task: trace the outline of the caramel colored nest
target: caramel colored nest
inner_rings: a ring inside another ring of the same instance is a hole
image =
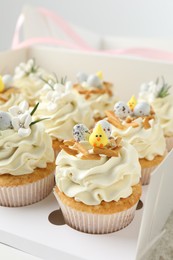
[[[110,110],[106,111],[105,112],[105,113],[108,119],[108,122],[115,126],[117,128],[123,130],[125,130],[131,126],[134,127],[134,128],[139,126],[139,124],[133,120],[137,119],[135,118],[130,117],[126,118],[125,123],[126,124],[122,124],[121,120],[117,117],[113,111],[108,111]],[[151,115],[142,117],[143,119],[143,125],[144,129],[148,129],[152,127],[151,126],[149,122],[150,120],[155,118],[154,114],[153,113],[152,111]]]
[[[57,139],[56,139],[52,141],[52,144],[54,151],[59,152],[61,149],[61,147],[60,147],[63,143],[64,142]]]
[[[73,141],[75,140],[64,141],[62,145],[60,145],[61,149],[62,149],[67,153],[70,155],[75,156],[76,156],[80,153],[82,154],[81,159],[86,160],[100,160],[101,158],[101,156],[99,155],[103,154],[109,157],[118,157],[121,147],[121,142],[122,138],[121,137],[117,137],[117,139],[114,139],[114,138],[110,140],[110,144],[102,148],[94,147],[93,148],[93,152],[89,154],[89,150],[88,150],[80,143]]]
[[[9,187],[22,185],[26,184],[33,183],[44,178],[53,173],[53,172],[55,168],[55,163],[53,162],[54,163],[49,163],[46,168],[36,168],[33,173],[29,174],[27,174],[16,176],[8,174],[6,174],[0,175],[0,187]]]
[[[103,82],[103,88],[99,89],[101,88],[90,89],[92,90],[84,89],[80,84],[76,84],[73,86],[79,94],[84,95],[85,99],[88,100],[91,96],[91,95],[95,94],[99,94],[101,95],[106,93],[110,96],[114,95],[113,94],[111,88],[112,88],[112,84],[108,82]]]

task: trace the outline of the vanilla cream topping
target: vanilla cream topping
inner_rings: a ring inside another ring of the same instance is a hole
[[[82,95],[78,93],[76,93],[76,96],[79,104],[81,104],[85,102],[91,109],[93,111],[95,119],[96,118],[104,118],[105,116],[105,111],[113,109],[114,106],[118,99],[116,96],[110,96],[106,93],[102,94],[91,94],[90,98],[86,99],[85,99],[84,95]]]
[[[152,105],[160,121],[161,126],[163,130],[165,136],[173,136],[173,96],[171,95],[169,95],[163,98],[157,98],[153,101]]]
[[[160,121],[161,126],[163,130],[165,136],[173,136],[173,95],[171,94],[168,95],[163,97],[158,97],[159,94],[163,86],[164,85],[157,84],[153,82],[149,82],[149,83],[141,85],[141,89],[139,93],[139,101],[145,101],[149,102],[152,106]]]
[[[44,99],[42,96],[42,101],[39,106],[35,114],[35,115],[39,117],[48,118],[47,120],[43,121],[44,125],[45,125],[46,131],[53,139],[57,139],[62,140],[72,138],[72,129],[74,125],[80,122],[80,123],[84,123],[89,129],[93,124],[92,114],[89,108],[88,109],[84,103],[80,108],[79,108],[77,103],[73,94],[69,92],[57,98],[54,102],[50,102],[49,98],[45,97]],[[53,92],[55,91],[50,91]]]
[[[161,126],[163,130],[165,136],[173,136],[173,95],[171,95],[171,94],[163,98],[153,97],[153,93],[151,93],[141,92],[139,96],[140,98],[140,100],[145,100],[149,102],[152,106],[160,121]]]
[[[140,125],[137,127],[133,127],[131,126],[124,130],[117,128],[113,126],[112,133],[113,136],[120,136],[129,143],[134,146],[138,153],[139,157],[140,158],[144,158],[148,160],[152,160],[158,155],[163,156],[165,152],[166,148],[165,137],[164,139],[163,131],[157,118],[153,119],[150,120],[149,123],[151,127],[147,129],[146,130],[143,126],[142,120],[143,121],[141,117],[138,118],[133,121],[136,122]]]
[[[121,198],[126,198],[132,194],[132,186],[139,183],[140,178],[141,174],[141,170],[140,165],[138,161],[138,155],[135,149],[131,145],[124,141],[123,140],[121,149],[118,157],[113,157],[109,158],[105,155],[101,155],[101,160],[83,160],[79,157],[72,156],[68,154],[63,150],[58,154],[56,161],[56,183],[61,192],[65,193],[67,196],[72,197],[77,201],[80,201],[88,205],[97,205],[104,201],[108,202],[113,201],[117,201]]]
[[[19,88],[24,98],[25,99],[31,104],[33,105],[34,104],[39,100],[40,96],[40,90],[43,86],[44,82],[41,81],[38,77],[38,75],[32,74],[28,76],[24,76],[23,78],[15,79],[13,85],[17,88]]]
[[[9,108],[13,106],[13,105],[17,105],[24,100],[23,96],[19,93],[12,93],[7,101],[5,102],[1,100],[0,101],[0,109],[1,111],[5,111],[7,112]]]
[[[33,172],[35,168],[46,168],[47,164],[54,161],[54,153],[52,147],[52,143],[51,139],[47,133],[45,133],[45,130],[42,124],[39,123],[31,126],[31,130],[32,130],[30,135],[26,137],[20,137],[17,132],[13,129],[8,129],[0,132],[0,175],[7,173],[15,176],[19,175],[28,174]]]

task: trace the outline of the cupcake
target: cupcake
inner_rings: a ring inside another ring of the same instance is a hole
[[[52,78],[50,79],[46,83],[41,91],[40,98],[40,104],[35,114],[40,118],[45,117],[48,119],[43,122],[45,126],[46,131],[51,137],[53,141],[53,146],[56,153],[58,153],[60,149],[60,145],[62,144],[63,140],[69,139],[73,137],[71,130],[76,123],[81,122],[89,128],[93,126],[94,122],[90,108],[88,108],[86,104],[78,104],[75,96],[71,91],[72,86],[71,82],[67,81],[63,78],[60,83]]]
[[[163,77],[161,82],[157,78],[156,82],[150,81],[152,82],[141,84],[141,89],[139,93],[139,100],[144,101],[146,101],[150,103],[155,111],[160,121],[161,126],[163,130],[165,138],[166,138],[167,150],[170,151],[173,147],[173,96],[170,92],[170,88],[171,86],[166,83],[164,79]]]
[[[12,86],[12,83],[13,79],[11,75],[2,75],[4,76],[0,76],[0,110],[3,111],[8,111],[9,108],[14,105],[18,105],[21,101],[22,103],[23,98],[19,90],[19,89],[16,88]]]
[[[23,101],[19,106],[10,107],[9,112],[0,112],[0,205],[3,206],[13,207],[24,206],[34,203],[43,199],[51,192],[54,185],[54,170],[55,166],[54,159],[54,153],[52,147],[52,142],[50,137],[45,131],[44,127],[41,122],[33,121],[32,116],[36,108],[30,112],[27,102]]]
[[[120,136],[129,143],[134,146],[138,153],[139,161],[141,165],[142,170],[142,174],[141,181],[143,185],[148,184],[150,179],[150,173],[161,163],[164,158],[166,154],[166,145],[165,140],[161,126],[159,121],[149,104],[145,102],[137,103],[136,99],[133,96],[127,105],[121,101],[116,103],[114,107],[114,111],[107,111],[108,122],[111,123],[113,128],[112,131],[113,136]]]
[[[141,170],[136,150],[129,144],[120,138],[108,137],[102,126],[98,123],[90,134],[84,137],[83,133],[83,129],[80,124],[74,127],[74,140],[64,141],[61,152],[58,155],[56,161],[56,186],[54,189],[54,194],[57,199],[67,224],[73,228],[80,231],[93,234],[105,234],[120,230],[130,224],[134,217],[136,206],[141,195],[141,186],[140,182]],[[80,136],[78,132],[82,132]]]
[[[22,94],[27,101],[29,102],[30,106],[34,106],[39,100],[40,90],[43,86],[44,84],[41,78],[46,76],[46,74],[44,70],[35,64],[35,60],[34,59],[30,59],[25,63],[20,63],[15,69],[13,79],[13,86],[14,86],[19,89]]]
[[[86,102],[85,103],[90,107],[94,114],[94,118],[97,122],[98,121],[104,118],[105,118],[105,110],[107,110],[112,109],[114,104],[118,100],[113,91],[113,85],[110,83],[103,80],[103,77],[101,72],[95,73],[97,74],[92,74],[88,75],[82,72],[79,72],[76,77],[77,77],[77,83],[73,85],[73,90],[76,96],[80,103]]]

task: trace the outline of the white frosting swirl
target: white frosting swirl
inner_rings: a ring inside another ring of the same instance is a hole
[[[105,112],[103,111],[109,110],[113,108],[118,99],[117,97],[113,96],[110,97],[107,93],[103,94],[91,94],[90,98],[86,99],[85,98],[84,96],[79,94],[80,93],[76,93],[76,96],[80,107],[83,103],[85,103],[90,107],[94,114],[94,117],[97,118],[104,118],[105,116]]]
[[[52,143],[51,139],[47,133],[45,133],[45,130],[42,124],[38,123],[31,127],[32,130],[30,135],[26,137],[20,137],[17,132],[13,129],[8,129],[0,132],[0,175],[7,173],[13,175],[19,175],[28,174],[33,172],[35,168],[46,168],[47,163],[53,162],[54,158],[54,153],[52,147]]]
[[[84,95],[80,94],[75,90],[73,90],[77,98],[79,104],[85,103],[90,107],[94,114],[94,117],[97,118],[104,118],[105,116],[105,111],[108,110],[112,110],[115,104],[118,100],[118,99],[113,93],[113,96],[108,95],[107,93],[101,94],[91,94],[89,98],[87,99],[85,99]],[[88,87],[90,90],[93,89]]]
[[[94,117],[97,118],[104,118],[105,116],[105,111],[113,109],[114,106],[118,99],[114,96],[110,97],[106,92],[106,94],[96,95],[92,95],[91,99],[88,100],[88,102],[91,108],[94,112]]]
[[[71,93],[67,93],[62,96],[58,98],[57,99],[54,103],[50,103],[50,101],[45,95],[45,98],[42,97],[42,101],[39,106],[35,114],[37,116],[45,118],[49,118],[43,122],[45,126],[46,130],[46,132],[54,139],[58,138],[56,139],[62,140],[72,138],[72,130],[74,125],[78,123],[83,123],[89,128],[94,125],[93,124],[92,113],[89,112],[91,112],[83,103],[83,105],[82,109],[78,107],[78,105],[75,99],[75,96]]]
[[[141,91],[139,94],[139,101],[145,101],[149,102],[152,106],[160,121],[161,126],[163,130],[165,136],[173,136],[173,95],[171,95],[171,94],[167,96],[162,98],[156,97],[157,96],[153,94],[153,91]]]
[[[161,126],[163,130],[165,136],[173,136],[173,95],[169,95],[163,98],[156,98],[152,103],[152,105],[160,121]]]
[[[142,118],[138,118],[133,121],[136,122],[140,125],[137,127],[133,127],[131,126],[124,130],[122,130],[113,126],[112,133],[112,135],[116,136],[120,136],[125,140],[135,147],[138,153],[139,157],[140,158],[144,158],[148,160],[153,160],[155,156],[159,155],[162,156],[164,155],[166,148],[165,137],[164,139],[163,131],[157,118],[153,119],[152,118],[149,122],[151,126],[148,130],[143,127]]]
[[[132,194],[132,186],[140,182],[141,170],[140,165],[138,161],[138,155],[135,149],[130,145],[127,142],[123,141],[119,156],[109,158],[103,154],[100,160],[83,160],[78,157],[71,156],[62,150],[58,155],[56,161],[57,166],[56,169],[56,183],[61,192],[64,192],[67,196],[72,197],[77,201],[80,201],[88,205],[97,205],[104,201],[108,202],[113,201],[117,201],[121,198],[126,198]]]
[[[33,105],[39,100],[40,96],[40,90],[43,86],[44,82],[41,81],[38,77],[38,75],[32,74],[28,75],[30,76],[24,76],[23,78],[14,80],[13,85],[17,88],[19,88],[25,100],[26,100],[32,105]]]
[[[0,110],[3,111],[7,112],[9,108],[15,105],[19,105],[19,103],[20,103],[24,100],[23,96],[19,93],[12,93],[7,101],[5,102],[1,100],[0,101]]]

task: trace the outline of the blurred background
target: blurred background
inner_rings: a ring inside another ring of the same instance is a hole
[[[133,0],[129,1],[125,0],[83,0],[74,0],[70,1],[66,0],[32,0],[28,1],[20,0],[0,0],[1,5],[0,12],[0,29],[1,33],[0,42],[0,51],[10,48],[17,18],[25,5],[42,6],[54,11],[69,22],[86,29],[94,32],[102,36],[106,35],[134,37],[143,38],[155,38],[159,40],[161,38],[168,42],[173,39],[173,17],[172,13],[173,7],[173,1],[169,0],[144,0],[146,1]]]

